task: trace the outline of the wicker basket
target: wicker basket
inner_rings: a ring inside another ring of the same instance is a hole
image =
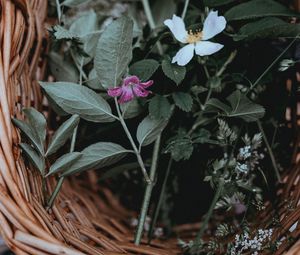
[[[114,197],[109,189],[97,186],[93,181],[93,171],[82,180],[71,178],[65,182],[62,190],[51,212],[47,212],[42,206],[41,181],[39,174],[26,168],[20,153],[19,147],[20,135],[11,122],[11,116],[22,118],[21,108],[31,106],[41,110],[43,98],[36,80],[42,80],[46,65],[42,53],[47,51],[46,46],[44,22],[46,16],[47,0],[0,0],[1,13],[0,34],[1,49],[0,54],[0,189],[0,229],[2,237],[13,252],[20,255],[27,254],[37,255],[54,254],[89,254],[93,255],[112,254],[143,254],[156,255],[181,254],[176,245],[176,239],[161,242],[154,240],[150,247],[145,242],[138,247],[133,244],[133,230],[127,227],[125,223],[129,218],[136,215],[122,207]],[[282,226],[281,232],[275,233],[274,238],[282,237],[300,218],[300,206],[298,202],[300,197],[300,169],[298,164],[283,174],[283,183],[279,185],[278,194],[282,202],[278,208],[278,212]],[[298,144],[297,120],[295,111],[291,111],[293,119],[291,123],[295,131],[295,150],[294,165],[296,160]],[[267,225],[269,217],[274,214],[274,208],[267,204],[267,208],[260,217]],[[281,254],[290,248],[291,243],[284,241],[276,254]],[[298,241],[287,254],[300,254],[300,244]],[[295,230],[290,234],[297,239],[300,233],[300,223]],[[51,190],[55,185],[55,179],[50,179],[47,186]],[[293,205],[293,210],[288,210],[285,202],[287,198]],[[190,233],[197,230],[191,226],[187,226]],[[179,226],[178,231],[185,231],[185,226]],[[291,109],[297,109],[297,101]]]

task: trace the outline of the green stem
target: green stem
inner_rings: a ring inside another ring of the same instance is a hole
[[[150,172],[150,182],[148,182],[146,188],[142,205],[138,224],[134,242],[137,245],[139,245],[141,241],[143,233],[144,227],[145,222],[151,198],[152,191],[154,186],[154,179],[156,174],[158,159],[160,144],[161,137],[159,134],[159,136],[156,140],[154,147],[152,161]]]
[[[260,131],[262,133],[263,139],[267,148],[269,154],[273,167],[274,170],[278,180],[280,182],[282,181],[281,178],[277,164],[271,147],[269,143],[263,128],[261,123],[258,119],[257,122],[257,124]]]
[[[299,35],[297,35],[285,49],[279,55],[268,67],[257,79],[251,86],[247,93],[247,94],[252,90],[255,88],[255,87],[261,80],[265,75],[278,61],[288,50],[296,41],[298,38],[299,40]]]
[[[231,53],[226,61],[220,69],[216,74],[217,77],[219,77],[223,74],[227,67],[234,59],[237,53],[237,50],[236,50]]]
[[[218,186],[215,194],[209,209],[207,214],[206,215],[204,220],[198,233],[195,242],[195,246],[193,247],[197,247],[197,244],[200,244],[200,241],[203,235],[206,228],[211,217],[216,204],[217,203],[222,192],[224,187],[224,180],[225,179],[221,178],[218,183]]]
[[[129,140],[134,151],[136,155],[138,163],[139,163],[141,169],[144,176],[145,180],[147,183],[151,183],[151,180],[148,175],[142,158],[140,153],[137,147],[125,122],[123,118],[122,114],[120,110],[119,105],[116,98],[115,99],[115,104],[119,119],[118,117],[118,119],[120,122],[127,136],[128,140]]]
[[[152,30],[155,30],[156,26],[151,10],[150,5],[148,0],[142,0],[143,7],[150,27]],[[156,43],[158,51],[160,55],[163,55],[163,51],[162,46],[159,41]],[[158,34],[154,31],[154,35],[156,36]]]
[[[153,218],[151,222],[151,226],[150,226],[148,238],[149,238],[149,245],[151,242],[152,237],[153,233],[153,230],[156,224],[158,218],[162,203],[164,199],[166,189],[167,185],[166,185],[170,174],[173,161],[172,158],[170,158],[164,178],[162,186],[160,193],[159,199],[157,204]]]
[[[184,21],[186,15],[189,3],[189,0],[185,0],[185,3],[183,11],[181,16]]]

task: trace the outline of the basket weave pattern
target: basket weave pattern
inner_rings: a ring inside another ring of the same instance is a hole
[[[125,224],[130,218],[136,216],[121,206],[108,188],[96,186],[94,172],[90,173],[82,179],[71,178],[63,184],[63,188],[51,212],[47,212],[42,205],[44,200],[41,190],[41,180],[38,173],[26,168],[19,149],[20,135],[11,122],[11,117],[22,118],[21,108],[32,106],[42,111],[43,98],[36,80],[42,80],[46,65],[46,61],[42,54],[47,51],[44,22],[46,16],[47,0],[0,0],[1,15],[0,32],[0,143],[0,229],[1,235],[14,253],[22,255],[68,254],[72,255],[87,254],[95,255],[110,254],[136,254],[165,255],[180,254],[174,239],[163,242],[153,241],[151,247],[145,244],[138,246],[133,245],[133,231]],[[282,201],[277,210],[282,226],[280,232],[274,234],[274,238],[282,236],[300,217],[300,206],[298,202],[300,198],[300,184],[299,165],[285,173],[278,194]],[[267,204],[267,208],[260,217],[266,222],[270,215],[274,215],[274,208]],[[300,243],[296,243],[287,254],[300,254]],[[288,242],[284,242],[276,254],[281,254],[291,246]],[[50,179],[47,184],[49,190],[53,190],[55,179]],[[286,210],[286,199],[292,203],[293,210]],[[298,239],[300,232],[300,226],[291,235]],[[185,231],[184,227],[177,227],[178,231]],[[190,233],[197,230],[190,228]]]

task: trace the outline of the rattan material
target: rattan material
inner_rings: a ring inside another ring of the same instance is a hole
[[[47,0],[0,0],[1,15],[0,32],[0,144],[0,228],[1,234],[8,246],[18,255],[29,254],[33,255],[56,254],[68,254],[72,255],[87,254],[95,255],[100,254],[125,254],[173,255],[181,253],[176,245],[176,239],[162,242],[153,241],[151,247],[145,244],[136,247],[132,242],[133,236],[133,230],[126,225],[126,221],[135,215],[123,208],[108,189],[96,186],[92,171],[82,179],[71,178],[64,183],[63,188],[51,212],[47,212],[43,207],[43,197],[41,191],[41,180],[38,173],[26,168],[19,150],[20,135],[11,122],[11,117],[22,118],[21,109],[30,105],[40,110],[42,106],[42,95],[36,80],[42,80],[46,63],[43,53],[46,49],[44,20],[46,16]],[[282,202],[278,210],[283,228],[274,237],[279,237],[285,234],[292,225],[300,219],[300,213],[299,198],[300,194],[299,183],[300,179],[299,170],[299,164],[284,174],[284,181],[278,192]],[[269,205],[261,216],[265,223],[274,213],[274,208]],[[288,254],[300,254],[300,244],[296,243]],[[284,241],[277,254],[281,254],[292,245]],[[187,225],[189,235],[193,234],[200,226]],[[295,238],[299,238],[300,230],[300,224],[292,234]],[[48,189],[53,189],[56,180],[52,179],[48,181]],[[286,206],[286,198],[292,203],[293,210],[288,210]],[[179,226],[176,230],[182,233],[186,231],[185,226]]]

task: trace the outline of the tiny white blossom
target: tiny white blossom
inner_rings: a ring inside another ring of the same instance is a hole
[[[208,15],[204,22],[203,29],[202,31],[198,30],[194,32],[191,30],[187,32],[183,19],[175,15],[170,19],[165,20],[164,23],[170,29],[174,36],[178,41],[187,45],[180,49],[177,53],[172,59],[172,63],[176,63],[181,66],[185,66],[192,59],[194,55],[194,50],[197,55],[202,56],[210,55],[215,53],[222,49],[224,45],[207,41],[223,31],[226,26],[226,19],[222,16],[218,16],[218,11],[211,11]]]

